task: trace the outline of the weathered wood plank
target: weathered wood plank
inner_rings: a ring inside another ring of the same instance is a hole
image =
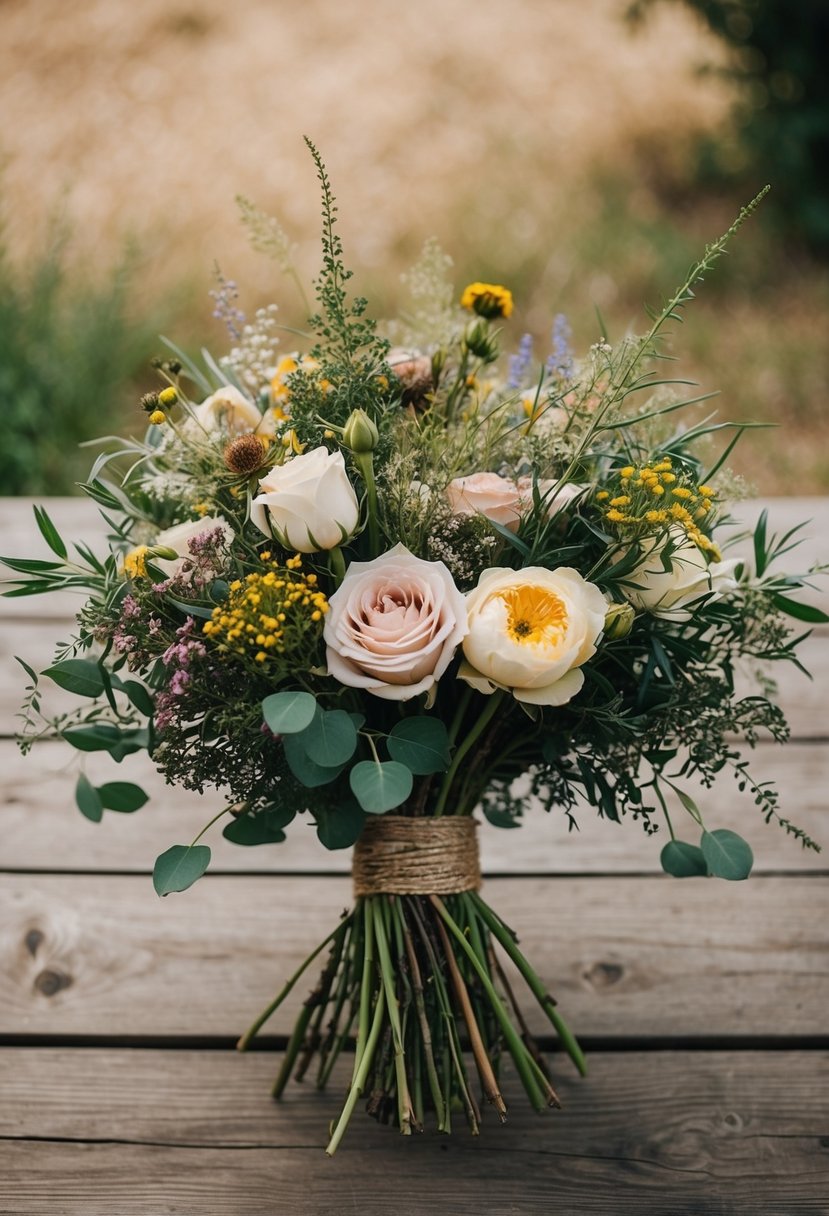
[[[239,1033],[332,926],[351,898],[348,880],[337,878],[208,877],[184,896],[157,901],[146,878],[95,876],[5,876],[0,879],[0,1034],[76,1035],[117,1039],[124,1036],[232,1036]],[[744,884],[647,879],[494,879],[485,884],[488,900],[519,933],[524,947],[564,1012],[584,1036],[638,1037],[816,1035],[826,1032],[829,974],[825,966],[829,883],[803,874],[795,879],[756,877]],[[306,990],[302,982],[269,1027],[273,1034],[285,1033]]]
[[[774,698],[786,714],[793,738],[829,737],[829,717],[824,690],[829,682],[829,628],[819,628],[801,647],[798,657],[813,678],[808,678],[793,665],[782,663],[768,665],[767,672],[777,682],[778,692]],[[13,736],[21,726],[17,717],[29,678],[14,657],[19,656],[36,669],[43,670],[51,663],[57,644],[68,642],[72,631],[64,622],[34,620],[4,621],[0,629],[0,736]],[[51,716],[77,707],[79,699],[61,690],[48,677],[39,682],[43,712]],[[739,683],[740,695],[752,695],[759,691],[756,682],[746,673]]]
[[[1,1210],[23,1216],[53,1212],[65,1216],[183,1216],[256,1216],[275,1211],[304,1216],[339,1216],[351,1210],[370,1216],[496,1212],[532,1216],[552,1210],[580,1215],[693,1213],[697,1216],[775,1216],[825,1213],[829,1182],[826,1087],[814,1082],[827,1071],[827,1056],[804,1053],[593,1055],[588,1080],[557,1078],[566,1108],[542,1119],[525,1109],[518,1093],[505,1127],[487,1119],[480,1139],[471,1139],[462,1128],[446,1140],[429,1133],[404,1141],[391,1129],[379,1127],[357,1113],[339,1155],[327,1161],[320,1150],[327,1122],[336,1109],[335,1095],[317,1095],[309,1087],[295,1088],[279,1106],[266,1096],[273,1056],[233,1057],[228,1053],[75,1051],[2,1052],[4,1085],[0,1118],[0,1152]]]
[[[221,800],[166,786],[144,755],[127,758],[119,767],[99,754],[87,757],[86,770],[92,781],[136,780],[152,795],[151,802],[133,816],[108,813],[100,825],[83,819],[74,804],[74,772],[78,755],[61,744],[44,744],[24,758],[10,741],[0,741],[0,868],[57,871],[73,870],[149,872],[157,855],[176,841],[190,841],[221,806]],[[664,832],[648,839],[638,824],[628,821],[618,824],[600,819],[593,807],[584,806],[578,813],[579,831],[569,832],[564,814],[529,807],[522,827],[511,832],[482,825],[480,840],[484,870],[491,873],[657,873]],[[753,754],[751,770],[757,780],[775,780],[781,791],[781,811],[825,846],[829,846],[829,808],[825,797],[829,781],[829,747],[792,743],[785,746],[763,745]],[[750,797],[740,793],[731,777],[726,775],[709,791],[693,791],[711,827],[729,827],[746,836],[754,849],[756,872],[828,869],[827,854],[804,850],[777,826],[765,824]],[[218,824],[207,838],[214,851],[213,872],[350,872],[350,850],[330,852],[321,847],[310,822],[301,819],[290,826],[284,843],[243,849],[224,840]],[[676,806],[675,829],[686,838],[695,840],[698,830],[673,797]]]

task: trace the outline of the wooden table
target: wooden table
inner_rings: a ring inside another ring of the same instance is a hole
[[[0,600],[0,781],[0,1213],[85,1216],[258,1216],[282,1212],[305,1216],[452,1214],[643,1213],[747,1216],[829,1212],[829,1003],[827,863],[768,825],[728,779],[702,797],[712,826],[737,826],[756,848],[756,872],[746,884],[671,880],[658,870],[658,846],[633,825],[606,824],[585,808],[579,833],[568,835],[563,819],[533,814],[520,832],[481,831],[489,897],[511,924],[589,1051],[590,1076],[579,1081],[562,1055],[554,1059],[565,1110],[542,1118],[525,1109],[516,1085],[507,1126],[489,1118],[479,1139],[430,1133],[404,1141],[393,1131],[358,1116],[336,1158],[328,1160],[320,1148],[339,1096],[296,1085],[279,1106],[269,1100],[269,1084],[303,987],[270,1026],[264,1048],[241,1057],[232,1050],[235,1038],[350,900],[347,855],[323,853],[306,825],[296,825],[285,845],[245,850],[216,839],[212,872],[188,894],[157,900],[149,877],[155,855],[174,841],[189,841],[218,805],[163,787],[144,760],[132,757],[120,767],[91,756],[92,777],[145,780],[157,797],[137,815],[110,815],[98,826],[73,809],[73,752],[47,743],[24,760],[10,737],[25,680],[12,655],[46,667],[54,641],[68,637],[72,601]],[[781,699],[790,715],[793,742],[757,748],[755,772],[778,780],[786,813],[829,846],[826,684],[829,674],[829,632],[819,628],[803,650],[815,682],[790,669],[781,673]],[[829,500],[780,500],[769,505],[778,526],[812,516],[802,560],[816,557],[829,530]],[[0,550],[38,555],[29,503],[3,501]],[[68,534],[99,532],[89,503],[54,499],[49,508]],[[758,504],[743,504],[743,518],[755,518]]]

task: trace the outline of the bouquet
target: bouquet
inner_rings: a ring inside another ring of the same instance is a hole
[[[138,809],[147,799],[141,787],[121,780],[95,787],[83,772],[83,755],[104,750],[116,761],[145,749],[166,780],[209,795],[218,811],[193,842],[174,844],[156,860],[153,881],[159,896],[187,889],[210,865],[206,831],[223,820],[223,836],[243,847],[279,843],[296,820],[313,823],[322,848],[354,848],[354,904],[239,1042],[243,1049],[319,955],[325,964],[297,1019],[273,1093],[312,1069],[323,1088],[344,1048],[353,1046],[351,1081],[326,1151],[334,1153],[358,1102],[408,1135],[431,1121],[443,1133],[459,1120],[478,1134],[485,1101],[503,1121],[502,1066],[508,1058],[536,1110],[559,1105],[550,1068],[528,1028],[517,983],[538,1003],[577,1069],[585,1070],[579,1046],[510,928],[480,894],[475,812],[497,828],[516,828],[527,808],[574,816],[580,801],[614,822],[627,815],[662,839],[661,864],[670,875],[745,879],[753,866],[751,848],[737,833],[708,824],[686,786],[734,777],[763,815],[811,849],[818,846],[781,814],[775,789],[754,781],[736,739],[788,733],[765,674],[753,696],[736,691],[740,669],[797,661],[795,622],[828,619],[795,597],[808,576],[770,570],[796,541],[772,535],[764,514],[753,535],[753,560],[723,555],[720,539],[737,484],[724,465],[746,424],[716,421],[667,373],[662,338],[756,202],[706,252],[642,337],[600,338],[576,360],[564,318],[555,319],[551,350],[538,360],[526,335],[503,366],[500,352],[514,300],[504,285],[473,282],[458,297],[447,279],[448,260],[432,242],[407,280],[411,302],[397,321],[381,328],[350,295],[330,183],[320,155],[309,142],[322,190],[323,262],[303,349],[283,354],[274,306],[244,324],[233,283],[220,277],[214,297],[234,340],[228,355],[194,361],[171,344],[157,366],[164,386],[142,398],[148,422],[143,439],[109,438],[84,487],[112,530],[106,556],[79,543],[73,556],[45,509],[35,508],[50,559],[4,559],[19,576],[8,596],[77,588],[86,593],[76,636],[41,674],[79,697],[78,708],[53,718],[42,714],[37,672],[31,667],[21,746],[58,735],[79,752],[76,801],[87,819]],[[242,201],[253,242],[293,274],[289,245],[277,223]]]

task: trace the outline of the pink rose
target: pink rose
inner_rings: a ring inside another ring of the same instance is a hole
[[[371,562],[353,562],[347,569],[343,582],[330,598],[324,628],[329,673],[346,686],[364,688],[377,697],[402,701],[433,690],[467,632],[466,600],[456,587],[447,567],[441,562],[423,561],[401,544]]]
[[[481,514],[492,521],[516,531],[521,516],[533,508],[533,479],[529,476],[521,476],[516,482],[491,472],[480,472],[469,476],[458,478],[449,483],[445,490],[453,515],[468,515]],[[549,499],[548,514],[554,514],[581,492],[584,487],[573,484],[566,484],[559,490],[554,499]],[[545,501],[556,483],[548,479],[540,479],[537,484],[539,493]]]
[[[456,515],[470,515],[481,514],[494,522],[513,530],[517,528],[522,508],[520,492],[515,482],[492,472],[479,472],[469,476],[457,478],[450,482],[445,491],[452,513]]]

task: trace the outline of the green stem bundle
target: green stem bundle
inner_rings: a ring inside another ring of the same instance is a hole
[[[367,1111],[382,1122],[394,1121],[403,1135],[421,1130],[431,1114],[438,1131],[450,1133],[453,1112],[462,1112],[473,1136],[480,1132],[481,1110],[465,1057],[472,1056],[482,1095],[503,1122],[508,1114],[500,1079],[502,1055],[507,1052],[535,1110],[560,1106],[545,1062],[517,1004],[515,994],[498,957],[499,950],[514,964],[580,1072],[584,1071],[584,1057],[541,980],[519,950],[514,934],[475,891],[441,897],[420,895],[364,895],[308,959],[238,1043],[244,1051],[317,955],[328,945],[328,957],[317,985],[303,1002],[272,1094],[279,1099],[291,1075],[301,1081],[317,1057],[316,1087],[325,1089],[340,1054],[356,1030],[350,1085],[326,1149],[331,1156],[337,1149],[360,1099],[365,1097]]]

